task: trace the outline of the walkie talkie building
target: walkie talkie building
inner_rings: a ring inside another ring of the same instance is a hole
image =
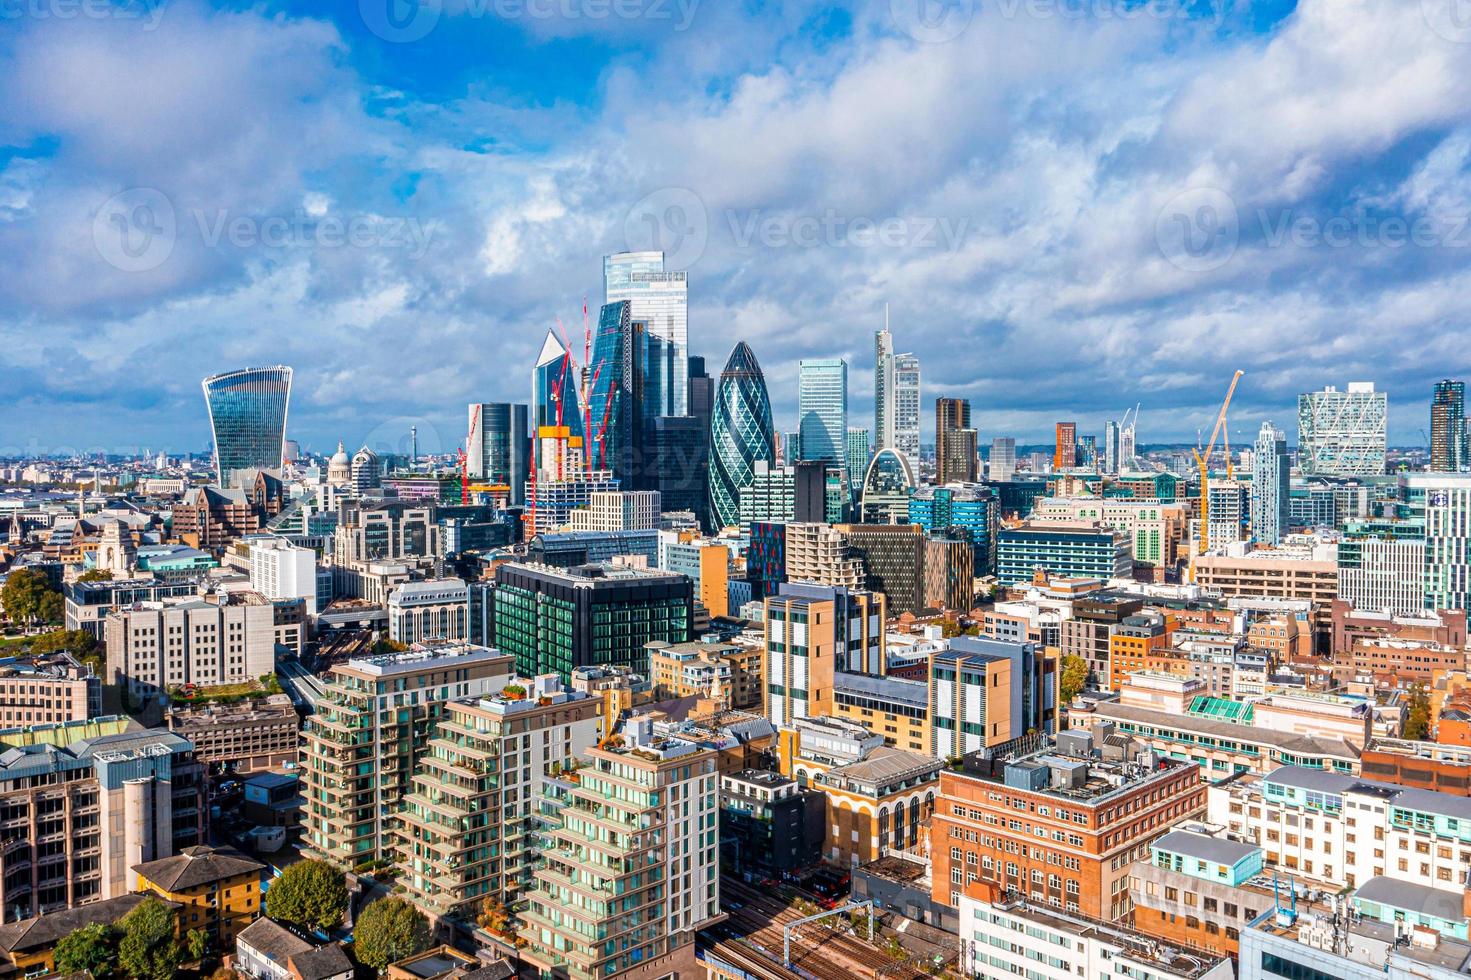
[[[720,379],[711,416],[709,488],[712,521],[717,529],[739,523],[739,492],[752,484],[756,460],[775,461],[774,433],[770,401],[763,374],[751,349],[742,341],[733,349]]]
[[[215,444],[218,483],[224,487],[241,486],[251,470],[278,469],[283,464],[286,420],[293,372],[289,366],[274,366],[239,370],[208,377],[202,382]]]

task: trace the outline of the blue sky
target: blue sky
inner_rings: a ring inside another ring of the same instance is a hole
[[[1209,423],[1233,369],[1243,369],[1231,440],[1245,444],[1265,417],[1294,434],[1296,392],[1369,379],[1390,391],[1392,442],[1419,444],[1434,379],[1471,374],[1466,328],[1471,266],[1471,8],[1466,0],[1311,0],[1249,4],[1224,0],[901,0],[828,4],[699,0],[360,0],[210,5],[190,0],[0,0],[0,409],[0,451],[206,447],[209,438],[198,379],[217,370],[284,361],[297,369],[290,433],[312,447],[397,444],[414,424],[428,450],[460,443],[467,401],[526,399],[532,359],[559,316],[576,338],[584,295],[596,304],[604,252],[661,244],[691,273],[691,345],[718,371],[735,340],[749,341],[766,371],[781,427],[794,427],[797,359],[847,357],[853,425],[871,421],[872,336],[888,302],[897,345],[923,358],[927,416],[935,395],[969,396],[981,435],[1048,441],[1054,419],[1075,418],[1084,434],[1142,402],[1141,441],[1187,441]]]

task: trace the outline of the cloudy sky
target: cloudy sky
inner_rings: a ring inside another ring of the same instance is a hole
[[[1434,379],[1471,374],[1467,326],[1471,265],[1471,3],[1466,0],[887,0],[819,5],[799,0],[358,0],[209,5],[191,0],[0,0],[0,451],[207,447],[209,435],[198,380],[212,372],[279,361],[297,369],[290,433],[310,447],[397,443],[414,423],[429,451],[461,442],[466,401],[526,399],[532,358],[559,317],[580,347],[582,297],[598,304],[602,254],[661,246],[691,275],[691,345],[717,372],[737,339],[749,341],[766,371],[781,428],[794,427],[797,359],[847,357],[852,424],[871,424],[872,338],[887,302],[897,346],[922,356],[927,417],[938,394],[970,397],[980,433],[1049,442],[1054,419],[1077,418],[1081,434],[1143,402],[1140,441],[1194,441],[1239,367],[1232,442],[1247,442],[1265,417],[1294,434],[1297,391],[1367,379],[1390,391],[1392,442],[1420,445]]]

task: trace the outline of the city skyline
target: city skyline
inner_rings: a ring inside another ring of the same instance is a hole
[[[778,7],[744,15],[703,4],[683,19],[622,23],[449,14],[425,38],[387,40],[351,5],[322,17],[283,4],[226,13],[180,2],[155,20],[17,18],[0,45],[18,94],[1,118],[0,237],[14,265],[0,292],[1,387],[26,393],[4,413],[16,447],[202,447],[209,437],[193,403],[198,377],[253,364],[290,363],[298,370],[292,434],[318,450],[415,423],[450,447],[460,442],[463,404],[524,399],[525,374],[549,328],[602,295],[600,257],[660,244],[689,276],[690,349],[714,361],[745,339],[763,360],[781,429],[793,428],[798,359],[847,359],[856,405],[870,398],[866,353],[887,301],[896,342],[925,363],[925,441],[931,395],[969,398],[983,445],[1000,432],[1039,443],[1057,417],[1075,418],[1085,434],[1142,400],[1144,441],[1189,441],[1210,422],[1221,379],[1245,370],[1231,436],[1248,442],[1265,418],[1284,426],[1296,395],[1337,379],[1370,379],[1391,395],[1390,442],[1419,445],[1424,394],[1438,377],[1471,374],[1462,343],[1465,253],[1449,232],[1434,245],[1395,243],[1395,222],[1442,224],[1463,212],[1471,59],[1412,3],[1337,17],[1322,0],[1137,20],[979,13],[951,37],[933,39],[882,4],[839,5],[811,21]],[[161,219],[168,255],[135,236],[132,259],[108,235],[144,212]],[[1203,212],[1235,220],[1225,238],[1193,237],[1183,254],[1169,236]],[[1375,100],[1361,79],[1435,78],[1403,100]],[[45,80],[99,71],[115,80],[65,95]],[[321,224],[358,219],[363,244],[338,245]],[[1356,225],[1345,246],[1323,237],[1339,217]],[[1297,99],[1314,92],[1313,126],[1298,126]],[[133,58],[143,31],[169,58]],[[884,92],[895,114],[869,112],[871,90]],[[1046,103],[1058,111],[1015,117],[1015,106]],[[1266,94],[1237,83],[1245,76],[1273,79]],[[875,245],[863,231],[895,221]],[[1284,342],[1311,355],[1283,357]]]

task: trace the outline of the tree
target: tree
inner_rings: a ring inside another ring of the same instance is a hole
[[[101,581],[108,581],[112,579],[112,572],[108,570],[94,568],[84,573],[77,578],[76,582],[83,583]]]
[[[492,895],[485,898],[482,903],[481,910],[477,918],[477,923],[491,933],[504,936],[509,934],[510,916],[509,911],[504,904],[496,897]]]
[[[89,971],[99,980],[105,980],[116,971],[118,937],[112,927],[101,923],[93,923],[66,935],[58,942],[55,952],[55,961],[58,972],[68,974]]]
[[[1408,711],[1403,731],[1404,739],[1423,740],[1428,736],[1430,724],[1430,707],[1428,695],[1423,686],[1417,686],[1411,694]]]
[[[345,877],[341,871],[326,861],[307,859],[286,867],[280,877],[271,883],[266,896],[267,914],[277,920],[298,925],[308,929],[327,930],[338,925],[347,909],[349,900]]]
[[[187,935],[188,961],[197,963],[202,961],[208,952],[209,942],[208,935],[203,929],[195,928],[188,931]]]
[[[401,898],[389,897],[368,905],[359,917],[355,931],[354,951],[359,962],[381,971],[391,963],[423,951],[430,946],[430,933],[427,918],[410,903]]]
[[[1073,655],[1066,655],[1063,659],[1060,687],[1061,699],[1063,703],[1070,703],[1084,688],[1087,681],[1089,670],[1087,662],[1083,658]]]
[[[43,654],[63,651],[70,652],[80,660],[92,658],[101,653],[99,643],[91,634],[84,630],[71,630],[59,629],[40,634],[29,640],[26,646],[32,654]]]
[[[47,595],[59,595],[51,587],[44,573],[34,569],[23,568],[14,571],[9,575],[0,591],[0,605],[3,605],[6,616],[14,622],[29,625],[45,618],[43,604]]]
[[[44,623],[59,623],[64,621],[65,605],[63,596],[57,591],[48,589],[41,597],[38,612],[38,618]]]
[[[181,962],[181,949],[176,939],[175,912],[157,898],[149,897],[123,917],[117,928],[122,937],[118,945],[119,965],[123,973],[134,980],[172,980]]]

